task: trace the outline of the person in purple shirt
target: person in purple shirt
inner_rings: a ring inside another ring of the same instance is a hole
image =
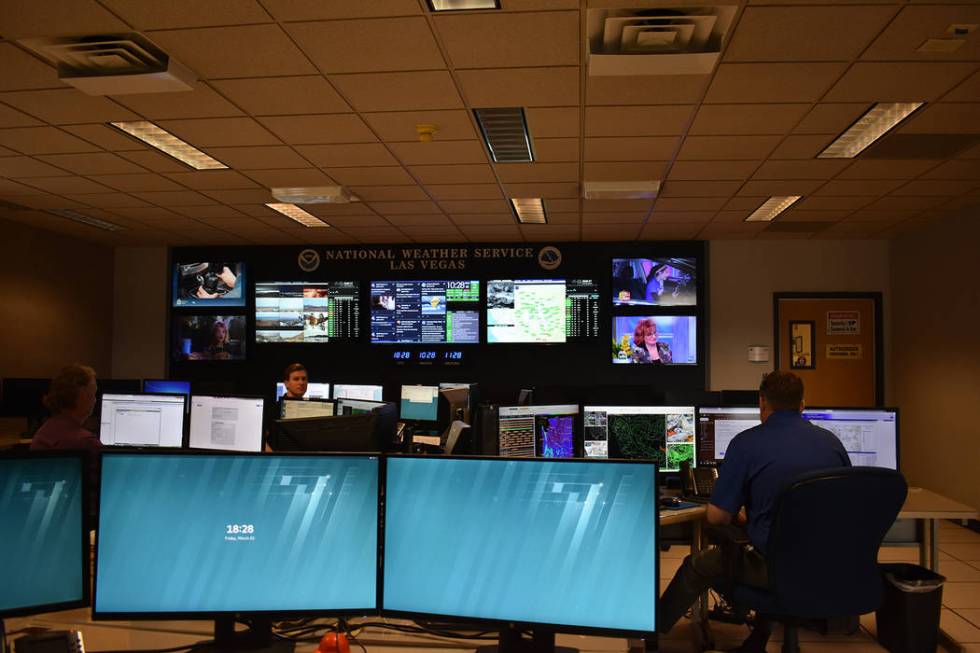
[[[95,454],[101,449],[101,443],[96,435],[83,427],[84,422],[90,417],[95,407],[97,388],[95,371],[90,367],[76,364],[63,368],[56,377],[52,379],[48,394],[44,398],[44,403],[52,414],[42,425],[34,435],[31,445],[31,450],[85,450]]]
[[[775,371],[764,376],[759,393],[760,416],[762,423],[737,435],[729,445],[707,508],[706,518],[709,524],[720,526],[732,524],[745,526],[750,543],[741,547],[713,547],[686,558],[661,598],[658,616],[658,632],[667,633],[703,591],[713,587],[723,591],[734,583],[764,588],[769,584],[765,552],[776,501],[782,489],[802,473],[820,469],[850,466],[850,460],[842,444],[834,434],[807,421],[801,414],[804,406],[802,380],[793,372]],[[755,650],[768,639],[769,633],[757,628],[739,650]]]

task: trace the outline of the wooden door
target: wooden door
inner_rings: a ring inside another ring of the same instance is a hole
[[[774,341],[776,345],[776,364],[778,369],[794,371],[804,380],[806,405],[826,407],[866,407],[882,405],[884,393],[882,387],[881,297],[878,293],[857,294],[853,293],[831,294],[777,293],[774,297]]]

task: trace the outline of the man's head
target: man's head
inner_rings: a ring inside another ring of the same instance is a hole
[[[301,398],[306,394],[308,386],[308,376],[306,368],[301,363],[293,363],[285,368],[283,376],[283,382],[285,386],[286,395],[292,398]]]
[[[64,368],[51,381],[49,392],[44,398],[44,404],[53,414],[65,414],[74,418],[81,423],[92,414],[96,400],[97,388],[95,371],[90,367],[84,365],[76,364]]]
[[[802,380],[796,374],[786,371],[776,370],[764,376],[759,389],[760,416],[763,422],[774,412],[791,410],[799,412],[803,410],[804,404],[803,396],[804,390]]]

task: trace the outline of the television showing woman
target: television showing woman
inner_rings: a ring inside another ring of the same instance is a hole
[[[633,363],[650,364],[669,364],[673,362],[670,348],[667,343],[658,340],[657,325],[653,318],[644,318],[638,322],[634,332],[633,339],[634,348],[632,353]]]

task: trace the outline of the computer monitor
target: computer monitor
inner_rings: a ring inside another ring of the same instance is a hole
[[[301,343],[356,342],[359,336],[360,318],[360,284],[356,281],[284,281],[280,282],[256,282],[255,287],[255,343]]]
[[[140,393],[142,394],[103,394],[101,403],[99,436],[102,444],[108,446],[164,447],[180,448],[183,444],[184,424],[187,398],[184,394],[173,395]]]
[[[378,437],[376,426],[377,415],[373,412],[364,414],[314,417],[277,421],[278,435],[275,445],[276,451],[352,452],[380,452],[384,449]]]
[[[899,470],[899,451],[898,410],[893,408],[874,409],[829,408],[806,408],[803,413],[803,417],[812,423],[831,431],[840,439],[853,465],[882,467]]]
[[[254,397],[231,397],[192,395],[191,402],[189,447],[193,449],[212,449],[248,452],[262,451],[263,399]]]
[[[399,456],[387,459],[384,549],[384,613],[400,616],[431,616],[541,626],[564,631],[623,635],[652,633],[655,629],[658,591],[657,502],[657,469],[653,463],[625,461],[574,461],[452,458]]]
[[[362,614],[377,608],[379,461],[377,456],[352,456],[263,454],[259,455],[186,452],[135,454],[117,451],[103,454],[93,615],[98,619],[231,618],[236,614],[269,615]]]
[[[289,420],[303,418],[333,416],[335,413],[335,406],[333,400],[321,399],[295,399],[283,398],[280,403],[280,419]]]
[[[329,383],[313,382],[309,382],[305,396],[306,398],[315,399],[329,399],[331,387]],[[285,384],[282,382],[276,382],[276,400],[281,399],[286,393]]]
[[[503,457],[524,457],[567,458],[577,456],[576,424],[579,412],[579,405],[563,405],[517,406],[500,406],[498,412],[498,454]]]
[[[386,405],[386,402],[359,400],[361,399],[338,399],[336,402],[336,409],[335,414],[340,415],[365,414]]]
[[[656,462],[662,472],[679,472],[682,461],[696,465],[695,448],[695,406],[584,406],[584,432],[585,456],[591,458],[638,459]]]
[[[697,408],[696,426],[697,430],[697,466],[711,466],[719,464],[724,458],[728,446],[737,434],[761,424],[759,406],[727,407],[702,407]]]
[[[401,385],[400,416],[402,420],[426,421],[435,422],[438,417],[438,396],[439,388],[435,386],[413,385]]]
[[[88,530],[85,523],[87,503],[85,474],[87,463],[80,452],[24,453],[0,454],[0,534],[0,579],[0,618],[48,612],[87,605],[89,582]]]
[[[353,399],[379,402],[383,401],[383,385],[337,384],[333,385],[333,399]]]
[[[492,280],[487,283],[487,343],[559,343],[590,340],[598,337],[600,296],[597,282],[591,279],[512,279],[508,280]]]
[[[30,417],[45,414],[47,411],[43,403],[43,398],[49,390],[51,380],[47,378],[3,378],[2,388],[2,415],[6,417]]]
[[[429,280],[423,281],[391,280],[371,282],[371,343],[453,343],[457,344],[480,343],[480,280]]]
[[[142,392],[146,393],[167,394],[182,394],[189,397],[191,393],[191,383],[188,381],[166,380],[158,379],[144,379],[142,385]]]

